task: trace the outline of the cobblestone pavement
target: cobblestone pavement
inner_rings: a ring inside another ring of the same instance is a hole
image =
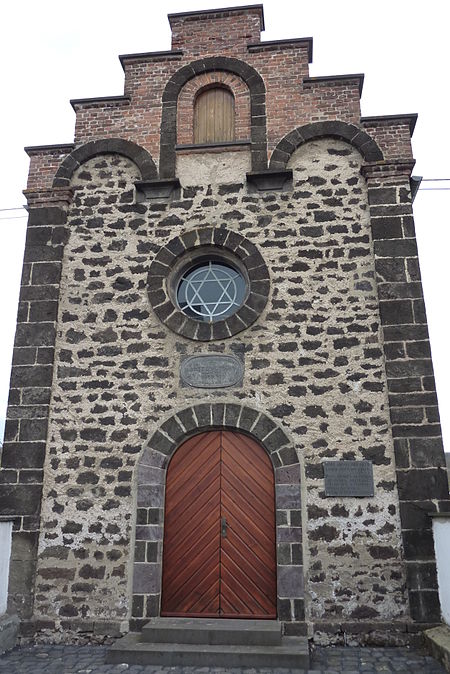
[[[119,664],[113,665],[103,664],[107,647],[103,646],[79,646],[53,645],[51,646],[31,646],[18,648],[0,657],[0,674],[155,674],[159,672],[166,674],[217,674],[225,672],[236,674],[254,674],[258,671],[262,674],[340,674],[383,674],[387,673],[406,674],[445,674],[444,668],[432,658],[405,648],[317,648],[313,657],[311,668],[307,670],[272,669],[268,668],[252,669],[248,668],[240,669],[185,667],[163,667]]]

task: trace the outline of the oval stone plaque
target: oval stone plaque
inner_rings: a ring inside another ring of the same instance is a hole
[[[243,375],[243,364],[238,358],[232,355],[217,355],[209,354],[190,356],[182,361],[180,369],[180,376],[183,383],[191,387],[206,388],[224,388],[234,386],[241,383]]]

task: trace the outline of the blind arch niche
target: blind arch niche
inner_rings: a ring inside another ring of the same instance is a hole
[[[215,86],[202,90],[195,99],[194,108],[193,140],[195,144],[203,144],[227,142],[231,142],[235,140],[235,102],[233,94],[228,88],[221,86]]]

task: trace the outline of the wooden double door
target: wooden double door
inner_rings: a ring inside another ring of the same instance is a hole
[[[259,444],[243,434],[227,431],[211,431],[194,436],[179,447],[170,462],[167,474],[164,535],[161,616],[276,619],[276,570],[274,474],[270,459]]]

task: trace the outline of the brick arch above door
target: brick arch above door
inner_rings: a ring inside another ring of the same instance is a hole
[[[131,629],[139,628],[151,617],[160,615],[161,574],[162,570],[162,545],[164,529],[164,494],[167,466],[177,448],[187,439],[204,431],[218,429],[239,431],[258,441],[267,453],[273,465],[275,478],[275,501],[277,528],[277,585],[278,619],[287,623],[304,621],[302,535],[301,490],[301,470],[297,452],[289,437],[276,421],[263,412],[243,404],[231,402],[220,402],[194,405],[181,409],[164,421],[152,435],[140,456],[136,470],[137,500]]]

